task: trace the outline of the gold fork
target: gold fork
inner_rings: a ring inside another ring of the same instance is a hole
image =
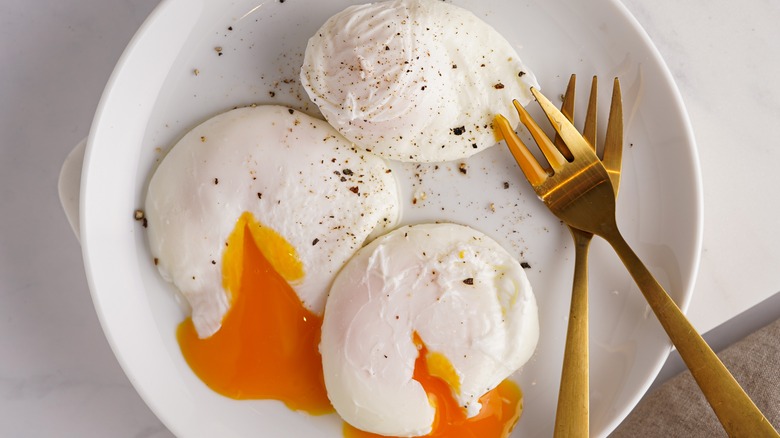
[[[556,216],[570,226],[602,237],[612,246],[630,273],[696,381],[729,436],[738,437],[780,437],[775,430],[700,335],[696,331],[678,307],[637,256],[619,232],[615,218],[615,192],[607,171],[589,144],[563,114],[539,91],[532,88],[532,93],[556,131],[570,151],[573,160],[569,162],[520,104],[514,103],[523,123],[527,128],[552,167],[552,176],[546,172],[501,115],[496,116],[496,125],[526,177],[540,198]]]
[[[554,437],[587,437],[589,433],[589,386],[588,303],[588,251],[594,234],[568,226],[573,238],[575,250],[575,263],[570,310],[554,429]],[[608,123],[602,156],[602,161],[609,175],[617,196],[621,169],[623,136],[622,101],[619,80],[615,78],[613,84],[613,90]],[[592,80],[590,93],[582,135],[595,151],[597,143],[597,109],[598,81],[595,75]],[[576,74],[570,77],[563,100],[561,110],[570,122],[574,119]],[[557,149],[569,160],[573,157],[560,136],[556,135],[554,143]]]

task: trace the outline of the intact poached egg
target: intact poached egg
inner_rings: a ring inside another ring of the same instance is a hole
[[[514,127],[520,122],[511,101],[516,98],[525,106],[532,97],[528,87],[539,88],[533,73],[522,63],[514,48],[496,30],[469,11],[441,0],[393,0],[350,7],[331,17],[309,40],[301,73],[302,83],[312,101],[316,103],[327,121],[346,137],[364,148],[389,159],[418,162],[439,162],[465,158],[497,143],[492,123],[495,114],[507,114]]]

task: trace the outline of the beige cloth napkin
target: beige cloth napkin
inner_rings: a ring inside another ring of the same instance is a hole
[[[725,433],[717,419],[689,372],[685,371],[671,379],[645,398],[613,433],[609,438],[638,437],[726,437]],[[718,354],[720,358],[771,423],[780,430],[780,318],[774,322],[730,346]]]

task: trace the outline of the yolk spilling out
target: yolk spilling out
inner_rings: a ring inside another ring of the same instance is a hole
[[[499,438],[508,437],[522,413],[522,393],[516,384],[507,379],[479,399],[483,409],[475,416],[467,419],[465,409],[460,406],[452,394],[452,389],[445,379],[434,374],[431,369],[432,362],[438,362],[436,354],[429,353],[419,336],[415,332],[414,341],[418,348],[419,354],[416,360],[413,376],[424,388],[432,405],[437,409],[431,432],[425,437],[468,438]],[[343,428],[344,438],[379,438],[384,436],[361,431],[346,423]]]
[[[231,307],[223,319],[221,329],[205,340],[199,338],[189,317],[180,324],[177,331],[177,337],[184,357],[195,374],[214,391],[233,399],[274,399],[282,401],[293,410],[301,410],[314,414],[325,414],[333,411],[326,394],[321,359],[318,349],[322,319],[305,308],[288,282],[301,279],[303,272],[294,249],[280,235],[258,223],[250,213],[243,213],[229,238],[222,263],[224,287],[231,293]]]

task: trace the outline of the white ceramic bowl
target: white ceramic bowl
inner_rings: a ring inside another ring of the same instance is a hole
[[[296,78],[307,39],[332,14],[342,9],[350,1],[165,0],[142,26],[120,60],[108,84],[94,120],[87,147],[81,181],[80,228],[86,270],[96,309],[110,344],[125,372],[149,406],[174,433],[181,436],[340,436],[340,421],[335,415],[311,417],[290,411],[275,401],[234,401],[213,393],[194,376],[182,358],[175,337],[176,326],[186,315],[169,285],[160,279],[149,254],[143,227],[133,219],[133,211],[143,205],[147,182],[157,161],[178,137],[200,122],[226,109],[254,103],[282,103],[317,116]],[[618,1],[514,0],[492,1],[454,0],[496,27],[517,48],[521,57],[535,72],[544,91],[553,98],[563,91],[570,72],[580,74],[580,97],[587,92],[590,75],[602,77],[602,121],[606,115],[610,78],[620,76],[623,85],[626,120],[626,145],[618,218],[626,238],[682,307],[688,304],[698,265],[701,242],[702,198],[696,151],[689,123],[673,80],[647,36]],[[573,250],[567,230],[540,203],[503,146],[499,145],[464,161],[470,171],[465,175],[458,171],[460,162],[421,166],[395,164],[404,192],[404,223],[444,219],[470,225],[492,236],[531,268],[527,271],[540,303],[541,339],[535,356],[515,377],[525,394],[525,411],[512,436],[550,437],[554,418],[573,267]],[[669,352],[670,344],[618,259],[601,240],[593,243],[591,265],[591,427],[593,436],[605,436],[623,419],[649,386]],[[411,199],[425,191],[425,201],[412,206]]]

